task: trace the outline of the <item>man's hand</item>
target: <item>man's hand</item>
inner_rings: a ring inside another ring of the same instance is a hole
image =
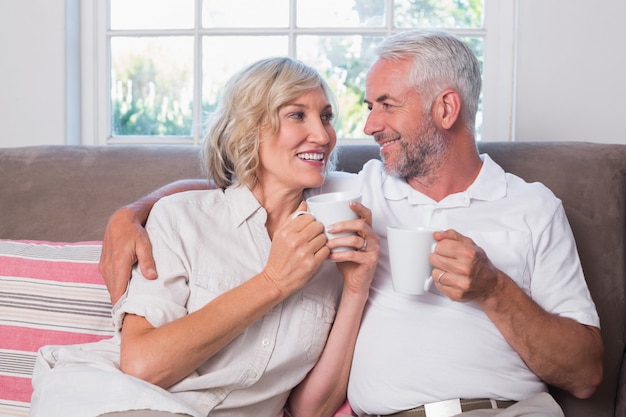
[[[534,373],[545,382],[567,391],[578,398],[588,398],[594,393],[602,379],[604,349],[600,330],[595,327],[584,325],[572,319],[547,312],[532,299],[506,274],[491,263],[483,250],[470,239],[453,230],[433,234],[438,242],[436,252],[429,258],[434,267],[433,274],[435,285],[453,301],[475,301],[499,330],[505,339]]]
[[[435,232],[434,237],[438,242],[435,253],[431,255],[431,263],[435,268],[433,272],[434,282],[441,292],[448,296],[451,300],[463,302],[484,300],[494,292],[499,284],[500,272],[491,262],[482,248],[478,246],[469,238],[453,230],[448,230],[443,232]]]
[[[155,279],[157,274],[150,241],[144,227],[152,207],[160,198],[184,191],[214,189],[213,185],[206,180],[181,180],[166,185],[141,198],[135,202],[116,211],[108,221],[105,231],[99,269],[104,279],[113,304],[117,302],[124,293],[127,287],[133,265],[138,261],[142,274],[149,279]]]
[[[124,293],[127,287],[133,265],[138,261],[143,275],[150,280],[157,277],[156,267],[152,254],[152,248],[147,234],[143,226],[144,219],[140,219],[141,215],[131,207],[123,207],[115,212],[108,221],[103,240],[102,252],[99,264],[99,270],[103,277],[110,295],[112,303],[115,304]]]

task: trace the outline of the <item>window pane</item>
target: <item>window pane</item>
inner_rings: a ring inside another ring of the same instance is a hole
[[[177,29],[192,28],[194,25],[194,0],[110,0],[110,20],[111,29],[121,30],[122,29]]]
[[[383,37],[353,35],[355,36],[299,36],[297,42],[298,58],[317,69],[326,79],[337,96],[340,108],[336,110],[338,118],[336,125],[338,137],[351,138],[364,138],[363,128],[367,114],[366,108],[363,103],[365,84],[365,76],[370,64],[370,50],[381,41]]]
[[[285,28],[289,26],[289,0],[229,0],[225,1],[203,0],[202,7],[202,17],[203,27],[239,28],[248,27],[280,27]]]
[[[485,39],[481,37],[465,37],[461,39],[463,39],[470,47],[476,56],[478,60],[481,69],[481,73],[483,73],[484,65],[484,47]],[[478,109],[476,117],[476,124],[475,129],[478,141],[480,140],[482,135],[483,117],[483,94],[481,90],[481,93]]]
[[[467,0],[463,1],[453,0],[395,0],[394,23],[396,27],[407,28],[413,27],[432,28],[478,28],[483,26],[483,6],[484,0]]]
[[[192,122],[193,78],[193,37],[113,37],[111,41],[111,97],[112,131],[113,135],[190,135]]]
[[[299,27],[380,27],[384,26],[385,7],[385,0],[298,0],[297,5],[297,18],[296,25]]]
[[[215,107],[218,94],[232,75],[247,65],[262,58],[273,56],[286,56],[288,52],[288,36],[217,36],[215,37],[204,37],[203,42],[203,111],[212,111]]]

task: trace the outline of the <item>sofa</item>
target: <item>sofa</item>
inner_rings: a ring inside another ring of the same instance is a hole
[[[170,145],[118,145],[114,146],[41,146],[0,149],[0,416],[27,416],[31,390],[30,374],[36,351],[43,344],[94,341],[111,335],[108,294],[97,271],[97,264],[106,221],[115,209],[173,180],[202,177],[197,147]],[[587,400],[577,399],[557,389],[550,388],[568,417],[607,417],[626,416],[626,369],[624,365],[626,337],[626,145],[561,142],[479,142],[480,151],[487,153],[507,170],[529,181],[540,181],[549,187],[563,202],[575,236],[585,275],[600,316],[605,347],[604,378],[596,393]],[[355,172],[369,159],[380,157],[374,144],[340,145],[337,169]]]

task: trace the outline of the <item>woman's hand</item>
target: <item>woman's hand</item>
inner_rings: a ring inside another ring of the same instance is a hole
[[[372,222],[371,211],[359,203],[353,202],[350,207],[359,215],[360,219],[336,223],[328,230],[334,233],[349,231],[358,233],[354,235],[331,239],[326,245],[328,249],[343,246],[350,246],[356,249],[332,254],[328,258],[337,262],[337,267],[344,279],[342,296],[333,325],[323,352],[317,363],[304,380],[292,391],[289,401],[293,417],[326,416],[331,415],[345,400],[353,353],[363,313],[369,294],[369,289],[377,264],[380,245],[378,236],[371,227]]]
[[[331,252],[329,259],[337,262],[337,267],[344,278],[344,289],[359,294],[368,294],[370,285],[374,274],[378,259],[380,247],[380,238],[372,229],[372,218],[371,211],[360,203],[351,201],[351,209],[359,215],[359,219],[341,222],[329,226],[327,230],[332,233],[355,232],[356,235],[345,236],[328,240],[327,247],[331,250],[336,247],[347,246],[356,249],[340,252]]]
[[[328,256],[330,251],[325,245],[327,239],[324,233],[324,225],[314,219],[311,214],[293,215],[287,222],[274,233],[268,261],[266,266],[262,273],[269,281],[273,282],[277,289],[286,297],[306,284],[317,271]],[[306,211],[306,204],[302,202],[297,211]]]

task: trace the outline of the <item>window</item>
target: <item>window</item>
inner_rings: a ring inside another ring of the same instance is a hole
[[[266,56],[291,55],[315,67],[324,75],[339,98],[337,128],[338,138],[355,141],[366,138],[362,130],[367,113],[363,104],[364,77],[371,60],[368,54],[372,47],[389,34],[416,27],[444,28],[464,38],[479,57],[484,73],[483,99],[477,124],[480,137],[507,140],[510,136],[513,69],[514,0],[252,0],[92,0],[81,4],[81,92],[81,133],[84,143],[103,144],[126,143],[197,143],[201,142],[203,116],[215,107],[218,93],[229,76],[246,64]]]

